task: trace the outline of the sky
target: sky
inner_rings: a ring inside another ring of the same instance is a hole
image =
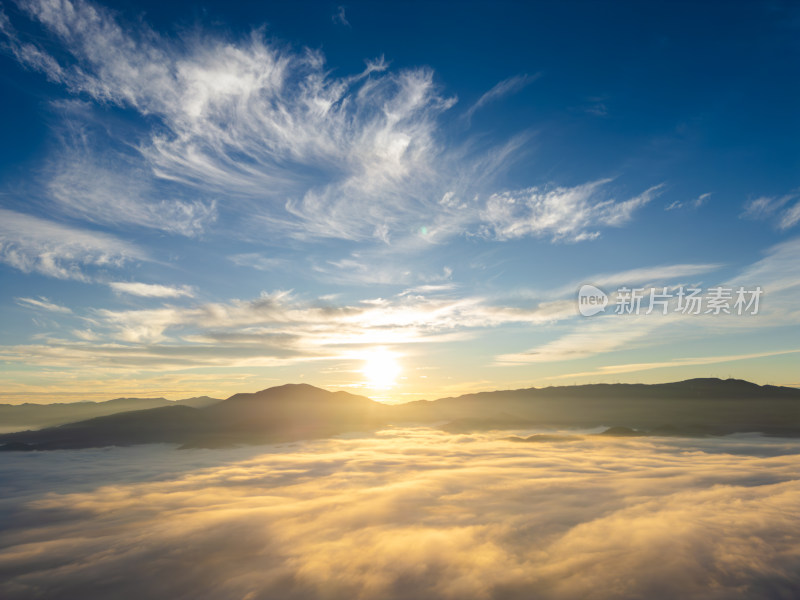
[[[96,400],[122,396],[220,397],[294,381],[347,390],[391,403],[495,389],[602,382],[660,382],[715,375],[797,387],[800,356],[800,119],[797,112],[800,6],[787,2],[350,2],[112,2],[23,0],[0,2],[0,403]],[[608,299],[603,311],[582,315],[578,291],[587,283]],[[702,302],[699,315],[685,309],[683,294],[693,289]],[[644,298],[639,311],[627,299],[632,289]]]

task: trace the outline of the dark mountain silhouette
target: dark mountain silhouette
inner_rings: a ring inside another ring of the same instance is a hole
[[[94,447],[121,446],[150,443],[172,443],[181,444],[198,436],[210,435],[214,433],[213,423],[202,410],[184,406],[164,406],[156,408],[125,412],[35,431],[16,432],[0,436],[0,440],[12,444],[10,448],[0,447],[0,449],[35,450],[74,449]]]
[[[51,428],[0,435],[0,450],[78,448],[160,442],[178,444],[184,447],[213,447],[249,443],[281,442],[322,437],[357,431],[367,432],[387,425],[412,423],[435,424],[453,433],[492,429],[522,429],[542,426],[568,428],[607,426],[606,435],[722,435],[737,432],[759,432],[771,435],[800,436],[800,389],[758,385],[739,380],[697,379],[667,384],[609,384],[539,388],[478,393],[432,401],[421,401],[400,405],[386,405],[346,392],[332,392],[304,384],[289,384],[247,394],[237,394],[223,401],[197,408],[185,405],[171,405],[104,416]]]
[[[664,384],[600,384],[538,388],[477,393],[432,401],[411,402],[397,408],[408,421],[449,421],[461,431],[512,428],[501,425],[511,414],[521,424],[518,428],[533,426],[576,428],[610,427],[617,426],[646,431],[660,429],[663,434],[688,435],[699,434],[721,434],[750,431],[778,435],[797,435],[800,430],[800,389],[774,386],[760,386],[743,380],[704,378]]]
[[[81,402],[41,404],[28,403],[16,405],[0,404],[0,430],[25,429],[33,429],[70,423],[91,418],[131,411],[170,406],[185,406],[201,408],[221,401],[207,396],[201,396],[175,401],[171,401],[164,398],[121,398],[98,402],[85,401]]]
[[[256,442],[274,442],[325,437],[351,431],[370,431],[387,423],[388,407],[365,397],[341,391],[331,392],[306,384],[287,384],[258,392],[237,394],[224,401],[209,407],[204,411],[215,423],[217,434],[217,443]],[[186,445],[205,445],[205,439],[200,438],[188,441]]]
[[[289,384],[250,394],[237,394],[226,400],[200,408],[185,406],[170,406],[120,413],[35,431],[16,432],[0,436],[0,449],[15,450],[23,449],[36,450],[99,447],[113,445],[129,445],[145,443],[173,443],[188,447],[213,447],[230,446],[240,443],[267,443],[324,437],[350,431],[368,431],[386,423],[386,406],[364,397],[342,392],[331,392],[305,384]]]
[[[646,435],[644,432],[626,427],[616,426],[607,429],[598,435],[617,437],[637,437],[641,436]]]

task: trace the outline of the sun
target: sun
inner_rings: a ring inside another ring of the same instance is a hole
[[[365,357],[362,372],[367,380],[368,384],[375,389],[386,389],[394,386],[397,378],[401,372],[401,368],[393,353],[383,348],[376,348]]]

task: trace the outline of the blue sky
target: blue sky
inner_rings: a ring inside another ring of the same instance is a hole
[[[4,402],[235,393],[294,380],[357,391],[392,402],[479,390],[607,381],[664,381],[707,375],[740,377],[763,383],[798,385],[800,260],[800,125],[797,112],[800,9],[791,3],[556,2],[542,3],[253,3],[47,2],[40,0],[0,4],[0,362]],[[683,314],[615,315],[618,288],[691,288],[763,289],[758,314]],[[607,311],[590,318],[578,314],[577,290],[589,282],[611,295]]]

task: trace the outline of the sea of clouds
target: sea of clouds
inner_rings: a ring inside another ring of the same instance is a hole
[[[523,443],[501,439],[508,434],[450,435],[423,427],[303,443],[222,450],[177,450],[168,446],[3,454],[0,464],[0,597],[7,599],[304,599],[527,599],[696,598],[708,599],[797,598],[800,581],[800,442],[746,435],[712,439],[574,437],[574,441]]]

